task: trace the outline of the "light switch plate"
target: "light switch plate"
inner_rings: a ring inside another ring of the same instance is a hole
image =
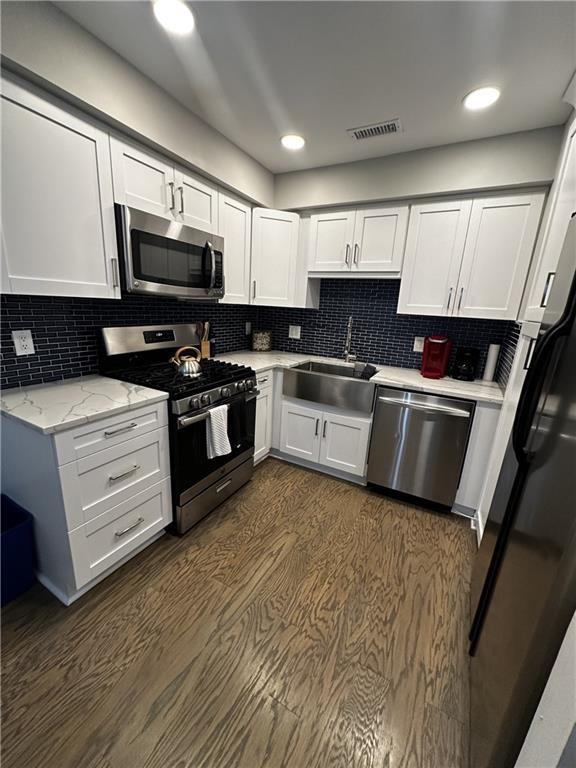
[[[415,337],[414,339],[413,350],[414,352],[418,352],[422,353],[423,352],[424,344],[424,337]]]
[[[12,332],[12,337],[15,348],[16,356],[30,355],[34,354],[35,350],[31,330],[19,330]]]
[[[252,328],[251,321],[250,323],[249,321],[245,323],[245,335],[250,335],[251,333]]]
[[[290,339],[300,339],[301,337],[301,326],[293,325],[289,325],[289,333],[288,335]]]

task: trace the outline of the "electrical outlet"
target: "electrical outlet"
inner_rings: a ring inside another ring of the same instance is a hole
[[[413,351],[416,352],[422,353],[423,352],[424,344],[424,337],[414,337]]]
[[[18,356],[27,355],[31,355],[35,353],[34,343],[33,342],[31,330],[19,330],[12,332],[12,337],[17,357]]]
[[[245,325],[245,335],[250,335],[252,330],[252,326],[251,322],[246,322]]]
[[[301,326],[291,325],[289,325],[289,332],[288,337],[291,339],[300,339],[301,337]]]

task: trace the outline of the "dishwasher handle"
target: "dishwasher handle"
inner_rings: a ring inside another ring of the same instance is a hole
[[[396,398],[382,396],[378,396],[379,401],[403,407],[430,412],[437,412],[463,418],[470,418],[471,414],[469,411],[447,406],[440,406],[436,405],[411,402]]]

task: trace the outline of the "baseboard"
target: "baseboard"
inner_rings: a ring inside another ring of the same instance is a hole
[[[287,454],[281,452],[276,449],[272,448],[268,455],[272,457],[304,468],[313,470],[358,485],[363,486],[367,485],[366,476],[360,477],[343,472],[312,462]]]
[[[165,530],[160,530],[144,542],[137,548],[133,550],[123,558],[97,577],[81,588],[68,595],[50,581],[44,574],[37,572],[36,577],[41,584],[66,606],[70,605],[111,574],[155,541],[165,534]]]

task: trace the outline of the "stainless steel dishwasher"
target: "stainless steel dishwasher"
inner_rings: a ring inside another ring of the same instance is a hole
[[[471,401],[379,386],[376,392],[376,404],[369,452],[367,478],[368,482],[386,488],[401,492],[444,505],[451,506],[455,499],[464,460],[475,407]]]

